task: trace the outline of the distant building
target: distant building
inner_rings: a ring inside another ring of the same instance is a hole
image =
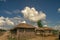
[[[36,30],[36,34],[39,35],[48,36],[49,35],[53,35],[53,31],[52,33],[53,29],[52,28],[44,27],[40,27],[42,28],[37,28]]]

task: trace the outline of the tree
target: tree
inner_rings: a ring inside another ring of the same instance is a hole
[[[41,24],[41,20],[40,19],[37,23],[38,27],[43,27],[42,22]]]

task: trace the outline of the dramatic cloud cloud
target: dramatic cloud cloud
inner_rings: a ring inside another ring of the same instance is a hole
[[[25,7],[24,10],[21,11],[25,18],[31,20],[29,21],[37,22],[38,20],[42,20],[46,18],[45,12],[44,14],[42,11],[38,12],[34,7],[30,8],[31,7]]]
[[[0,19],[0,25],[2,25],[6,22],[4,20]]]
[[[10,19],[9,21],[9,18],[6,18],[5,21],[8,25],[14,25],[14,21],[13,23]]]
[[[60,12],[60,8],[58,8],[58,12]]]
[[[10,20],[14,22],[15,26],[16,25],[24,21],[24,19],[20,17],[13,17],[15,18],[10,18]]]
[[[14,25],[14,23],[10,20],[8,19],[10,18],[0,17],[0,25],[4,25],[4,23],[7,23],[7,25]]]
[[[11,18],[8,17],[6,18],[2,16],[0,18],[0,27],[2,28],[9,29],[14,27],[18,24],[24,22],[25,22],[23,18],[19,17],[15,17]]]
[[[5,18],[2,16],[0,18],[0,26],[2,26],[5,22],[3,19]]]

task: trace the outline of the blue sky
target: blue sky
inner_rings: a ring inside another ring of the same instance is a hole
[[[24,17],[23,16],[20,11],[24,9],[26,6],[31,7],[33,7],[37,9],[35,10],[42,11],[46,14],[46,19],[47,25],[52,26],[59,25],[60,23],[60,9],[59,11],[60,7],[60,0],[0,0],[0,16],[2,16],[12,18],[18,16]]]

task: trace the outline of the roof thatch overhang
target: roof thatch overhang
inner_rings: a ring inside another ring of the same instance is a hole
[[[21,23],[17,25],[12,29],[9,30],[12,30],[22,28],[27,29],[29,29],[32,28],[30,29],[34,28],[35,28],[35,27],[29,24],[23,23]]]
[[[54,30],[54,29],[47,27],[40,27],[35,29],[39,31],[39,30],[42,31],[40,30],[46,31],[48,31],[51,30],[49,31],[53,30]]]

